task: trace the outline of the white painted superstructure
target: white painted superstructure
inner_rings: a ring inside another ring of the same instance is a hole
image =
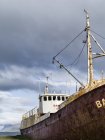
[[[27,128],[40,122],[44,120],[49,117],[50,117],[51,114],[57,112],[60,108],[60,104],[61,104],[68,99],[70,95],[58,93],[49,93],[48,86],[48,76],[47,78],[47,82],[45,87],[44,94],[40,95],[39,98],[39,108],[35,108],[29,111],[22,116],[21,127],[21,129]]]
[[[48,93],[50,94],[47,93],[43,95],[40,95],[39,100],[39,111],[38,109],[40,115],[41,113],[41,115],[44,114],[49,113],[47,112],[53,113],[57,112],[59,109],[59,105],[63,102],[68,99],[69,95],[65,94],[55,94],[57,93],[52,94]]]

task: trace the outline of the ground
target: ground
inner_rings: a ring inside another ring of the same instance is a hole
[[[30,140],[30,139],[20,136],[9,136],[5,137],[0,137],[0,140]]]

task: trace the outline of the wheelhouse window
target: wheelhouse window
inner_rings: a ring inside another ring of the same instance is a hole
[[[68,98],[69,97],[66,97],[66,101]]]
[[[51,101],[51,96],[48,96],[48,100]]]
[[[62,101],[66,100],[65,99],[63,95],[62,97]]]
[[[60,96],[58,96],[57,99],[60,100]]]
[[[45,95],[44,97],[44,101],[47,101],[47,97]]]
[[[53,96],[53,100],[56,100],[56,96]]]

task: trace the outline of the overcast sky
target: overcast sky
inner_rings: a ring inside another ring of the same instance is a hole
[[[63,90],[67,90],[71,93],[76,82],[72,81],[72,78],[64,71],[60,69],[55,65],[52,64],[52,58],[79,33],[85,28],[85,18],[84,9],[88,10],[90,17],[91,24],[92,30],[96,32],[105,37],[105,0],[41,0],[0,0],[0,125],[20,123],[21,115],[32,108],[37,105],[38,107],[38,97],[44,89],[46,76],[50,77],[49,83],[50,85],[50,90],[54,91],[55,89],[58,91]],[[77,42],[73,43],[71,48],[69,47],[57,58],[66,65],[69,65],[73,62],[80,52],[83,46],[82,41],[86,39],[85,32],[75,41]],[[77,64],[73,66],[71,70],[82,82],[86,82],[87,76],[86,47],[85,48]],[[105,68],[104,64],[105,58],[101,59],[95,60],[96,64],[94,62],[94,71],[97,77],[101,76],[101,70],[105,71]],[[105,50],[104,42],[105,41],[93,33]],[[67,82],[71,83],[70,84],[69,88]],[[93,43],[93,47],[95,47],[95,43]],[[97,50],[93,48],[95,51]]]

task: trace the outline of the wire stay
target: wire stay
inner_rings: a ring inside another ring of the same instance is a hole
[[[73,40],[75,40],[85,31],[83,30],[72,40],[59,52],[52,58],[54,59],[55,58],[62,52],[73,42],[75,41]]]

